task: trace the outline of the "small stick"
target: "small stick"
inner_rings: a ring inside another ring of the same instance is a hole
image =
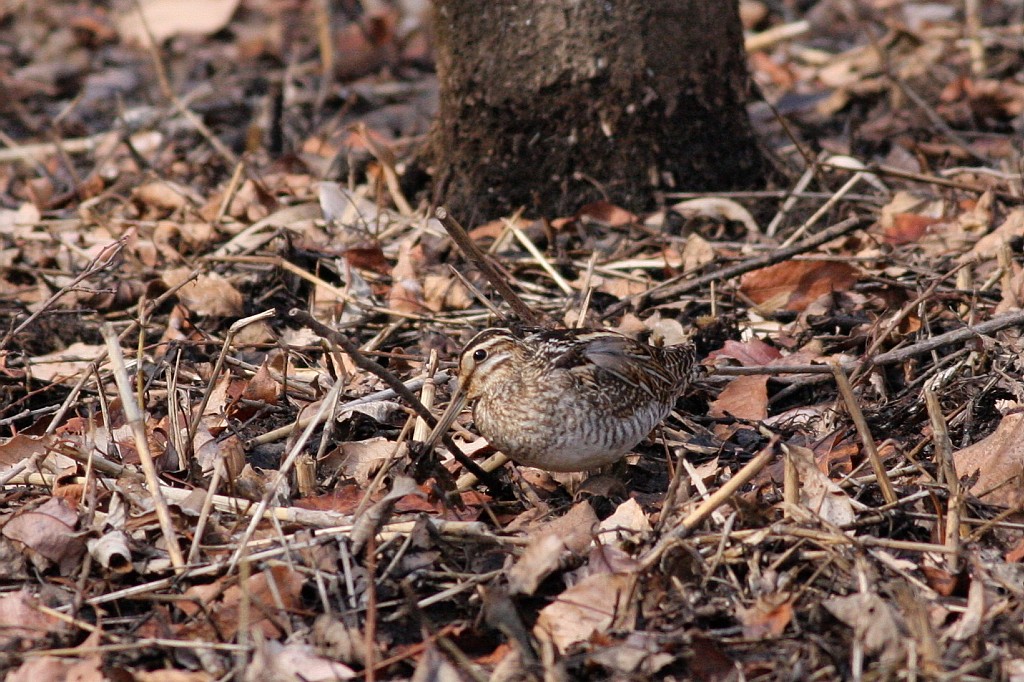
[[[364,634],[365,670],[367,682],[376,682],[376,662],[377,602],[377,559],[376,534],[371,534],[367,540],[366,559],[366,566],[367,578],[366,585],[367,607],[364,625]]]
[[[188,553],[187,560],[190,565],[195,563],[197,559],[201,542],[211,513],[214,506],[214,500],[227,466],[224,455],[220,453],[217,457],[214,468],[194,531],[193,540]]]
[[[827,213],[867,175],[864,171],[857,171],[826,201],[796,230],[781,244],[783,248],[789,247],[798,239],[803,236],[805,232]]]
[[[558,272],[545,257],[529,237],[521,230],[516,226],[514,221],[507,221],[507,226],[514,236],[526,250],[530,253],[541,268],[545,270],[555,283],[562,291],[565,295],[571,295],[575,292],[568,283]]]
[[[119,393],[125,418],[130,426],[147,484],[153,499],[156,515],[164,537],[172,564],[177,571],[185,569],[185,562],[180,548],[170,512],[162,493],[159,477],[149,446],[142,415],[136,397],[132,392],[117,334],[109,323],[104,323],[101,330],[107,346],[107,351],[112,367],[112,371]]]
[[[792,508],[798,506],[800,501],[800,480],[799,473],[790,447],[783,445],[782,448],[784,455],[784,501],[786,504],[785,516],[790,517]]]
[[[729,499],[735,493],[758,474],[774,456],[778,450],[779,437],[773,436],[770,442],[726,483],[711,495],[683,520],[671,533],[660,540],[640,561],[641,570],[645,571],[657,564],[666,550],[677,541],[685,537]]]
[[[982,186],[921,173],[918,173],[880,164],[867,164],[866,170],[876,175],[883,175],[922,183],[929,184],[982,194],[990,189]],[[995,196],[1014,205],[1022,204],[1022,197],[1000,190],[991,190]],[[826,166],[831,167],[827,162],[822,164]]]
[[[838,362],[833,361],[830,365],[842,398],[863,442],[864,448],[875,474],[884,499],[887,504],[895,504],[898,499],[878,452],[875,442],[862,412],[859,407],[848,378]]]
[[[434,408],[434,401],[436,394],[436,384],[433,376],[437,373],[438,361],[437,349],[431,349],[429,354],[425,372],[427,377],[420,391],[423,405],[429,409]],[[413,440],[423,442],[429,435],[430,431],[430,427],[421,417],[417,417],[413,434]]]
[[[1008,328],[1024,326],[1024,310],[1019,310],[994,317],[985,322],[972,326],[968,326],[938,335],[903,348],[883,353],[868,361],[876,365],[897,364],[915,356],[930,352],[944,345],[958,344]]]
[[[482,462],[479,466],[486,472],[491,473],[499,469],[511,460],[504,453],[498,452]],[[471,473],[466,473],[458,478],[456,482],[456,491],[461,492],[468,490],[475,486],[479,481],[476,475]]]
[[[952,447],[945,418],[939,401],[934,391],[926,387],[924,391],[926,403],[932,426],[936,462],[941,473],[941,479],[948,489],[947,514],[944,532],[944,543],[951,553],[947,557],[947,568],[954,576],[959,570],[960,522],[963,498],[961,486],[955,470]]]
[[[490,262],[480,248],[474,243],[465,230],[449,212],[446,207],[439,206],[434,209],[434,215],[442,224],[457,246],[468,260],[479,268],[481,272],[505,301],[509,304],[515,314],[528,324],[533,325],[540,325],[542,321],[539,315],[527,306]]]

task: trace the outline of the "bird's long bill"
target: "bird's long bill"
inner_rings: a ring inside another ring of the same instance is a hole
[[[467,397],[465,392],[460,385],[453,396],[449,406],[440,418],[434,428],[425,441],[425,451],[429,452],[438,443],[467,403]]]

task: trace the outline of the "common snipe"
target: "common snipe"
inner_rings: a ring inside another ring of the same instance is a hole
[[[459,358],[458,391],[434,431],[443,434],[468,401],[473,403],[474,424],[490,444],[518,463],[554,471],[581,471],[609,464],[624,456],[670,412],[676,399],[686,390],[694,367],[694,350],[691,343],[658,348],[612,332],[587,329],[534,331],[520,336],[506,329],[494,328],[481,331],[466,345]]]

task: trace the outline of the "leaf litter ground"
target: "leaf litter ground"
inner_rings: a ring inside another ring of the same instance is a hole
[[[424,7],[382,5],[328,16],[326,4],[209,2],[206,11],[160,2],[154,51],[134,6],[13,3],[0,10],[3,146],[0,153],[0,665],[9,680],[78,679],[496,679],[610,677],[621,679],[1015,679],[1024,674],[1024,554],[1021,348],[1024,224],[1020,176],[1022,14],[1016,3],[806,3],[800,12],[743,2],[751,73],[766,101],[752,102],[751,117],[789,182],[761,193],[667,196],[663,210],[637,216],[602,202],[571,216],[512,217],[468,229],[519,299],[555,324],[604,326],[669,344],[692,329],[707,373],[658,432],[612,473],[587,479],[499,465],[466,416],[454,429],[454,445],[485,470],[472,474],[444,448],[422,452],[429,427],[408,398],[436,413],[451,393],[454,356],[473,332],[501,320],[509,306],[415,197],[404,169],[429,125],[434,98]]]

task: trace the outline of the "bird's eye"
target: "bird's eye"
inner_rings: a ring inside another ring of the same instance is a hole
[[[473,360],[478,363],[483,361],[487,358],[488,354],[485,349],[477,349],[472,356]]]

